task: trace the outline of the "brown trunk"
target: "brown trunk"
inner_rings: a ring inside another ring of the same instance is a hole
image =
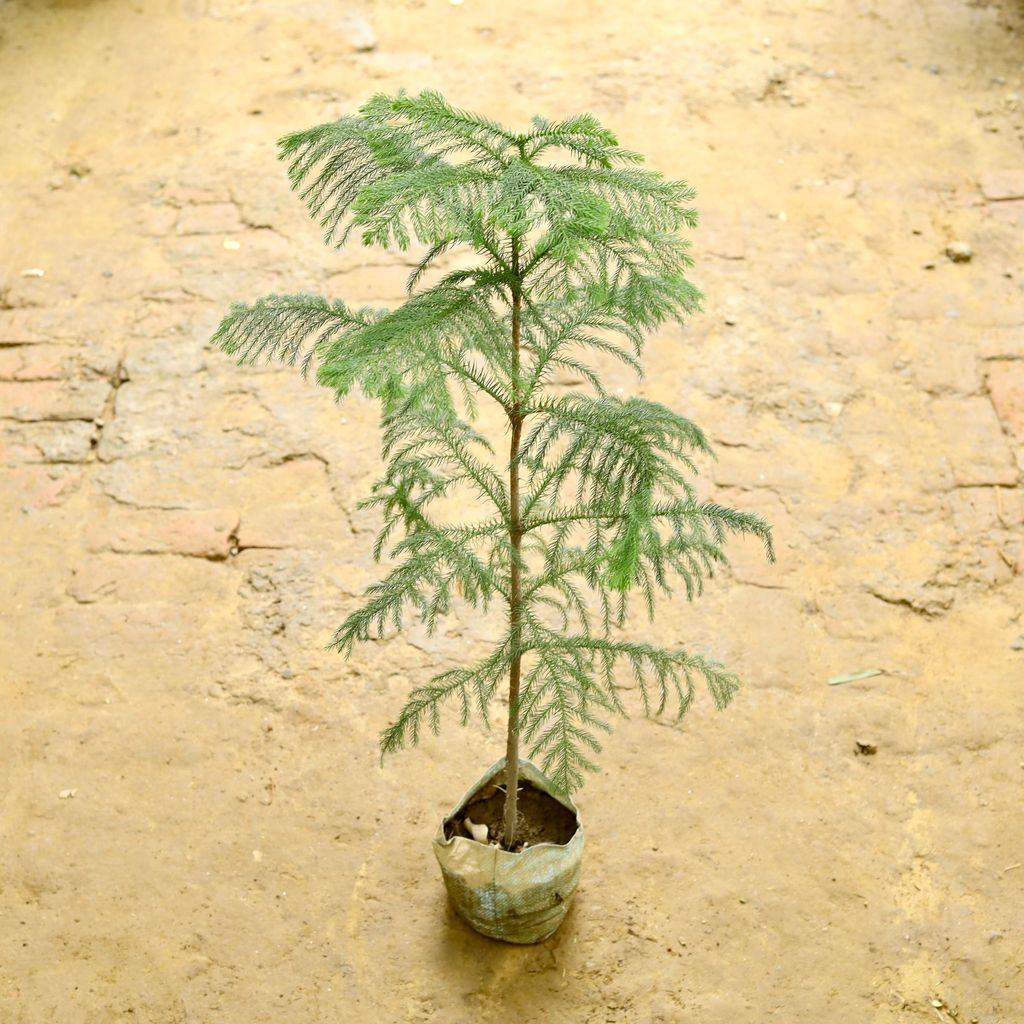
[[[521,283],[518,279],[519,269],[519,245],[517,240],[512,241],[512,268],[516,278],[512,293],[512,329],[514,385],[515,390],[513,405],[509,415],[511,430],[509,473],[509,492],[510,504],[509,535],[513,554],[510,573],[509,610],[510,637],[513,649],[509,678],[509,710],[505,768],[506,794],[504,813],[504,846],[511,850],[516,838],[517,805],[519,770],[519,723],[518,719],[521,671],[521,657],[519,651],[521,639],[521,602],[522,584],[519,557],[522,535],[520,504],[518,460],[523,421],[519,391],[520,349]]]

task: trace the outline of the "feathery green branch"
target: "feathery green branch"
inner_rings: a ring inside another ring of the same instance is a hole
[[[444,707],[454,704],[464,724],[475,712],[484,721],[504,679],[510,680],[510,751],[523,739],[559,788],[571,791],[592,770],[610,719],[626,713],[629,689],[646,714],[686,713],[702,679],[718,708],[730,702],[737,677],[699,654],[625,640],[618,634],[635,594],[653,616],[657,600],[680,583],[693,599],[724,560],[729,535],[754,535],[774,559],[770,528],[760,517],[697,499],[693,476],[712,453],[705,434],[687,418],[649,399],[612,397],[604,385],[602,365],[611,358],[639,373],[645,339],[658,326],[699,310],[702,295],[687,278],[693,260],[681,232],[697,224],[691,186],[651,171],[589,114],[553,121],[537,116],[523,133],[452,105],[436,92],[376,96],[354,114],[280,139],[291,182],[333,246],[356,236],[366,245],[417,250],[406,301],[396,309],[352,310],[342,302],[308,295],[276,295],[232,307],[212,338],[241,363],[273,358],[300,367],[341,398],[355,388],[381,401],[384,474],[364,503],[383,520],[373,554],[394,564],[338,629],[331,646],[344,654],[403,625],[410,611],[432,632],[458,606],[485,611],[495,599],[507,606],[508,626],[482,660],[442,672],[415,690],[381,738],[382,754],[416,743],[425,728],[437,731]],[[549,386],[557,370],[578,374],[586,387],[566,394]],[[480,405],[502,419],[500,443]]]

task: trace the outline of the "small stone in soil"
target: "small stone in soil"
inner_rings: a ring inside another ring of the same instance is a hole
[[[488,842],[488,827],[484,824],[476,824],[467,816],[463,821],[463,826],[468,836],[477,842],[485,844]]]
[[[972,259],[973,251],[968,243],[961,241],[953,241],[946,246],[945,253],[948,258],[954,263],[968,262]]]

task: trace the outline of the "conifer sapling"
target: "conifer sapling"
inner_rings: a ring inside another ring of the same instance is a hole
[[[364,245],[423,252],[407,283],[408,299],[397,309],[358,309],[311,294],[276,294],[230,308],[213,340],[242,364],[270,357],[295,365],[343,398],[354,386],[381,402],[384,474],[363,506],[378,509],[383,521],[374,552],[397,563],[338,628],[331,646],[345,655],[413,610],[431,632],[457,601],[482,609],[501,601],[508,623],[484,659],[444,671],[416,689],[381,738],[382,755],[417,742],[424,727],[437,731],[443,705],[455,704],[464,725],[475,711],[486,724],[491,701],[505,687],[508,703],[504,846],[515,845],[520,742],[537,758],[558,791],[579,787],[611,717],[627,713],[620,695],[620,669],[632,674],[645,713],[686,712],[701,678],[719,708],[731,701],[737,677],[700,655],[622,636],[631,596],[638,593],[653,618],[656,595],[680,580],[691,600],[720,562],[727,533],[755,534],[773,559],[770,529],[760,517],[696,498],[694,456],[711,454],[707,438],[693,422],[653,401],[609,395],[595,362],[618,360],[638,373],[644,337],[663,323],[698,310],[701,296],[685,276],[692,261],[679,231],[697,224],[691,188],[647,169],[589,114],[553,122],[537,116],[525,133],[453,107],[434,91],[373,97],[357,114],[284,137],[279,144],[293,184],[335,248],[355,235]],[[472,491],[469,521],[438,516],[441,499]],[[481,433],[482,403],[493,403],[504,427],[504,445]],[[551,388],[551,377],[566,370],[588,385],[586,392]],[[444,271],[458,249],[476,256],[474,264]]]

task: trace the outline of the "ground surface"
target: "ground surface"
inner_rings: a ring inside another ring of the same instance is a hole
[[[1024,251],[1024,22],[1011,1],[515,3],[383,2],[356,10],[325,1],[0,3],[0,559],[0,1018],[5,1024],[414,1022],[864,1022],[1024,1020],[1024,749]],[[375,90],[431,86],[510,123],[590,109],[661,169],[695,183],[704,220],[694,242],[708,314],[651,340],[644,393],[691,414],[720,446],[708,490],[776,522],[781,560],[768,569],[751,544],[701,603],[664,609],[658,631],[735,666],[747,685],[728,713],[698,707],[680,727],[632,719],[607,743],[604,768],[580,796],[590,844],[578,903],[559,935],[536,949],[507,948],[472,935],[448,912],[428,841],[441,816],[500,751],[500,738],[456,728],[378,769],[374,741],[409,685],[486,638],[486,625],[467,618],[433,641],[417,633],[365,649],[347,665],[321,648],[373,573],[364,516],[352,509],[374,475],[375,411],[358,399],[342,409],[286,371],[239,371],[205,342],[228,302],[277,290],[323,290],[354,300],[396,300],[405,274],[394,259],[330,254],[290,193],[272,146],[280,132],[339,116]],[[830,688],[829,676],[876,666],[885,675]],[[971,244],[973,260],[954,264],[943,251],[955,239]]]

